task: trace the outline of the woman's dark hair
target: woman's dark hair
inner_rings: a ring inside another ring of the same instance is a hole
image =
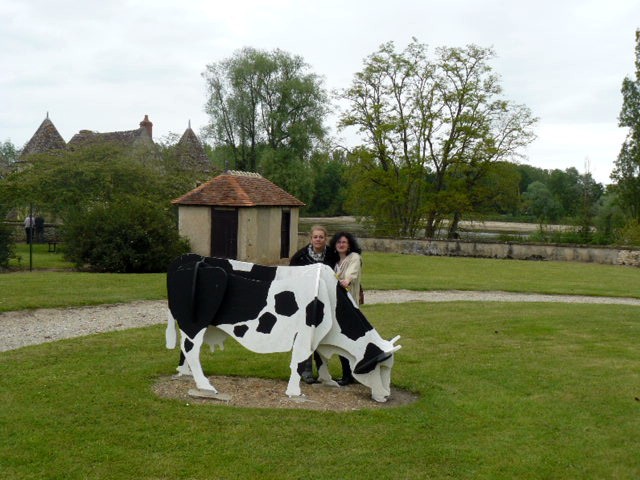
[[[329,249],[332,251],[336,251],[336,244],[340,238],[344,237],[348,239],[349,245],[349,252],[354,252],[359,254],[363,253],[356,239],[352,234],[348,232],[343,231],[335,234],[332,238],[329,243]]]

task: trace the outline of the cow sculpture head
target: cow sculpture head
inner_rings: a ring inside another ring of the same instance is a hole
[[[394,345],[399,336],[390,341],[384,340],[367,320],[348,293],[339,285],[331,268],[321,264],[296,267],[269,267],[248,263],[189,254],[179,258],[170,266],[167,278],[170,315],[167,331],[167,346],[171,347],[171,327],[175,331],[175,319],[179,325],[182,336],[181,347],[187,365],[179,367],[179,373],[191,372],[199,389],[216,391],[202,372],[199,357],[200,346],[210,338],[215,338],[218,346],[230,335],[249,350],[260,353],[292,351],[291,374],[286,393],[290,396],[301,396],[300,381],[301,364],[316,350],[323,360],[318,379],[328,385],[337,386],[330,376],[327,366],[329,358],[336,354],[346,357],[350,362],[354,378],[371,389],[372,398],[382,403],[390,396],[390,376],[395,351],[402,347]]]

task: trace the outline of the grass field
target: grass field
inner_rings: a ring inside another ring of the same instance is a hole
[[[235,408],[218,404],[198,405],[155,397],[150,388],[159,376],[170,374],[175,367],[176,352],[164,350],[164,329],[159,326],[105,334],[29,347],[0,354],[0,470],[7,479],[169,479],[185,478],[345,479],[502,478],[595,478],[636,479],[640,474],[640,401],[640,360],[637,350],[640,339],[640,322],[637,307],[546,304],[459,303],[436,304],[370,305],[363,310],[385,338],[401,334],[403,349],[398,352],[392,378],[394,385],[419,393],[420,401],[400,408],[346,413]],[[231,342],[223,352],[201,355],[207,373],[287,379],[288,355],[254,355]]]
[[[419,401],[399,408],[355,411],[347,413],[239,408],[222,405],[198,405],[158,398],[150,389],[158,378],[173,373],[178,352],[165,350],[163,327],[155,326],[61,341],[0,353],[0,471],[5,479],[294,479],[303,478],[326,479],[515,479],[640,479],[640,371],[640,317],[638,307],[611,305],[467,302],[364,305],[364,313],[384,337],[402,336],[392,375],[393,385],[419,394]],[[365,256],[365,288],[385,288],[499,290],[639,297],[640,269],[554,262],[524,262],[369,254]],[[163,275],[111,276],[54,272],[24,272],[0,275],[0,305],[11,306],[22,288],[34,307],[47,305],[54,296],[60,304],[88,304],[139,298],[163,298]],[[288,354],[254,355],[230,341],[223,352],[201,354],[205,373],[283,379],[288,376]]]
[[[15,248],[14,257],[10,259],[9,264],[10,269],[20,271],[39,270],[68,270],[72,268],[73,264],[63,259],[63,248],[60,244],[56,245],[55,251],[51,251],[48,243],[35,243],[31,246],[24,243],[16,243]]]

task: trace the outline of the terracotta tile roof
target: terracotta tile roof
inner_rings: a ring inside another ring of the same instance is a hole
[[[171,202],[177,205],[196,205],[246,207],[263,206],[286,206],[299,207],[305,204],[268,180],[256,173],[227,171]]]

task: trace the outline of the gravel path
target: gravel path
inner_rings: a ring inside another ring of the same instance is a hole
[[[104,332],[152,325],[166,322],[166,301],[142,301],[125,304],[107,305],[92,307],[57,309],[43,309],[0,313],[0,352],[36,344]],[[620,304],[640,306],[640,299],[559,295],[523,294],[504,292],[452,291],[436,291],[420,292],[404,290],[386,291],[366,290],[366,304],[387,303],[400,303],[414,301],[436,302],[457,301],[537,302],[556,302],[602,304]]]

